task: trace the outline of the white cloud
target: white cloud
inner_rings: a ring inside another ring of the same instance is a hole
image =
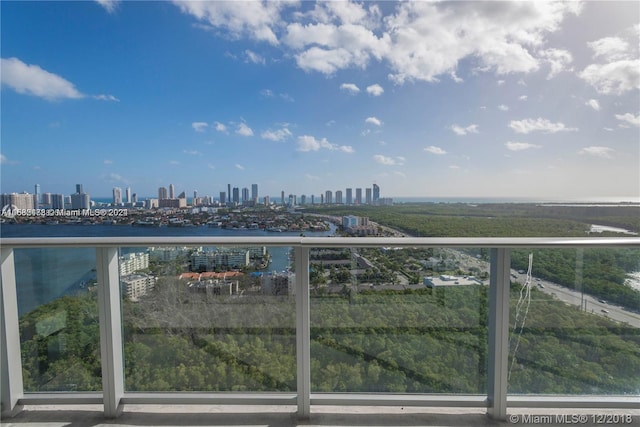
[[[282,141],[291,136],[293,134],[286,128],[279,129],[274,131],[270,130],[265,131],[261,133],[261,138],[276,141]]]
[[[573,60],[572,55],[568,51],[560,49],[550,48],[539,52],[539,56],[546,62],[550,65],[550,70],[547,79],[551,79],[552,78],[559,73],[563,71],[573,71],[567,67]]]
[[[378,84],[374,84],[369,86],[366,88],[367,93],[368,93],[373,96],[379,96],[383,94],[384,93],[384,89]]]
[[[636,116],[630,113],[620,115],[618,114],[615,115],[616,119],[626,122],[634,126],[636,126],[640,127],[640,115]]]
[[[258,54],[252,51],[247,49],[245,52],[246,58],[245,62],[250,62],[256,64],[260,64],[264,65],[266,62],[265,58]]]
[[[445,150],[439,147],[435,146],[428,146],[423,150],[432,154],[439,155],[443,155],[447,153]]]
[[[518,99],[521,101],[526,101],[528,98],[528,96],[526,95],[521,95]]]
[[[36,65],[30,65],[26,64],[17,58],[12,58],[6,59],[2,58],[0,63],[1,79],[2,84],[10,87],[19,93],[36,96],[49,100],[57,100],[66,98],[77,99],[85,97],[82,93],[78,91],[72,83],[57,75],[44,70]]]
[[[506,105],[502,104],[498,106],[498,109],[502,111],[508,111],[509,109],[510,108]]]
[[[396,157],[394,158],[378,154],[373,156],[374,161],[377,163],[384,165],[397,166],[403,166],[406,159],[403,157]]]
[[[585,68],[578,76],[594,87],[599,93],[606,94],[620,94],[633,89],[640,89],[640,60],[623,60],[606,64],[592,64]]]
[[[183,150],[183,153],[196,156],[202,156],[202,153],[200,151],[194,150]]]
[[[0,154],[0,164],[9,164],[11,163],[7,157],[3,154]]]
[[[239,164],[238,165],[236,162],[235,167],[240,170],[245,170],[245,167],[243,165]]]
[[[402,2],[386,8],[390,12],[383,18],[379,4],[348,2],[320,2],[302,12],[285,13],[285,9],[299,8],[301,1],[268,1],[234,2],[211,1],[201,2],[174,0],[181,11],[194,17],[200,23],[199,27],[236,39],[244,37],[286,47],[285,55],[293,57],[302,70],[331,74],[341,69],[354,68],[364,69],[372,61],[388,64],[390,68],[389,78],[396,83],[416,80],[437,81],[440,75],[450,76],[455,81],[461,81],[456,72],[462,60],[470,59],[479,71],[493,71],[498,74],[525,73],[537,70],[544,61],[551,65],[551,76],[565,68],[570,59],[567,51],[545,48],[548,35],[558,30],[567,15],[580,13],[583,4],[576,2]]]
[[[320,179],[320,177],[319,176],[308,174],[306,174],[304,175],[307,180],[314,181],[319,181]]]
[[[170,162],[169,160],[169,164],[174,165],[180,165],[180,162],[175,160],[171,160]]]
[[[594,52],[593,58],[601,62],[588,65],[578,76],[594,87],[599,93],[608,94],[620,94],[635,89],[640,89],[640,62],[637,51],[637,38],[632,35],[633,42],[629,43],[620,37],[605,37],[587,44]],[[633,35],[633,30],[626,32]],[[632,45],[636,46],[635,50]]]
[[[610,154],[614,151],[611,147],[597,146],[589,146],[591,147],[586,147],[582,149],[579,153],[603,158],[612,158],[612,154]]]
[[[307,135],[303,135],[298,137],[297,147],[297,151],[305,152],[314,151],[318,151],[321,149],[326,149],[332,151],[341,151],[347,153],[353,153],[354,149],[350,146],[341,146],[328,142],[326,138],[319,140],[312,136]]]
[[[244,123],[239,123],[237,126],[236,132],[235,133],[239,135],[247,137],[249,136],[253,136],[253,132],[251,128]]]
[[[455,124],[451,126],[452,131],[458,135],[465,135],[471,133],[478,133],[478,125],[474,124],[470,125],[466,127],[462,127],[456,124]]]
[[[260,91],[260,94],[265,97],[273,97],[274,95],[273,91],[269,89],[264,89]]]
[[[109,95],[102,94],[98,95],[94,95],[93,98],[99,100],[114,102],[120,102],[120,100],[116,97],[112,95]]]
[[[102,162],[106,165],[110,165],[113,164],[113,161],[108,159],[106,159]]]
[[[120,3],[120,0],[96,0],[96,2],[100,4],[108,13],[114,13],[117,9]]]
[[[529,143],[519,142],[514,142],[510,141],[504,144],[506,146],[508,150],[513,151],[521,151],[530,149],[535,148],[539,148],[542,146]]]
[[[228,131],[226,125],[216,121],[214,124],[216,131],[224,133],[228,133]]]
[[[508,126],[517,133],[527,134],[536,131],[541,131],[545,133],[554,133],[564,131],[577,131],[577,128],[568,128],[562,122],[553,123],[546,119],[538,118],[536,119],[512,120]]]
[[[360,90],[357,85],[356,85],[352,83],[344,83],[340,85],[340,89],[351,93],[354,94],[358,93],[361,91]]]
[[[192,128],[197,132],[204,132],[208,126],[209,125],[205,122],[193,122],[192,124]]]
[[[103,177],[106,182],[114,183],[112,182],[127,184],[128,180],[121,175],[117,173],[111,173]]]
[[[629,44],[624,39],[617,37],[607,37],[588,43],[588,45],[594,52],[593,58],[601,58],[608,62],[620,60],[629,58]]]
[[[584,104],[589,106],[592,108],[596,111],[600,111],[601,108],[599,102],[595,99],[590,99]]]
[[[382,123],[378,118],[374,117],[369,117],[365,119],[365,123],[372,124],[377,126],[381,126],[382,124]]]
[[[213,170],[217,169],[216,168],[215,165],[214,165],[210,163],[207,165],[208,169]]]
[[[176,0],[174,2],[182,12],[194,16],[197,20],[205,22],[213,28],[222,28],[228,36],[236,39],[246,36],[259,41],[265,41],[274,45],[278,45],[278,40],[273,28],[281,24],[280,9],[286,6],[287,2],[256,1],[246,2],[224,1],[190,1]]]

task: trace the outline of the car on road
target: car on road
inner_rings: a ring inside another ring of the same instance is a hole
[[[601,311],[606,314],[609,313],[609,310],[603,309]]]
[[[606,301],[603,299],[599,299],[598,301],[603,304],[606,304]]]

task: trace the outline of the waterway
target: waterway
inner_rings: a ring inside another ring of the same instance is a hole
[[[36,248],[32,249],[18,249],[14,251],[19,316],[62,296],[85,292],[87,283],[95,278],[95,248]],[[230,230],[203,226],[178,228],[168,227],[155,228],[109,225],[79,225],[1,224],[0,234],[3,238],[26,237],[94,237],[161,236],[300,236],[300,232],[290,232],[274,233],[261,230]],[[286,270],[290,263],[289,257],[290,247],[267,247],[272,259],[268,271],[279,271]],[[332,224],[330,231],[320,232],[304,232],[305,236],[328,236],[334,234],[335,228]],[[140,251],[142,248],[121,248],[121,253]]]

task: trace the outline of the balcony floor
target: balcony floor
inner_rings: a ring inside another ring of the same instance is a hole
[[[578,410],[559,409],[513,410],[509,414],[514,417],[511,422],[499,422],[492,420],[481,409],[443,408],[354,407],[342,407],[324,406],[312,407],[312,414],[308,420],[298,420],[294,412],[296,407],[245,406],[143,405],[125,405],[122,415],[114,420],[104,419],[101,405],[65,406],[48,406],[25,406],[22,412],[12,418],[2,420],[2,426],[13,427],[98,427],[107,426],[120,427],[143,426],[214,426],[257,427],[334,426],[338,427],[357,426],[445,426],[449,427],[484,426],[533,426],[542,424],[546,426],[559,426],[568,424],[539,421],[525,422],[524,414],[544,416],[560,414],[593,414],[600,415],[604,414],[633,415],[633,422],[625,425],[640,426],[640,410]],[[594,426],[602,424],[589,421],[580,426]]]

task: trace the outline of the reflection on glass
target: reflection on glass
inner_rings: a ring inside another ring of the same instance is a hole
[[[511,315],[509,373],[509,392],[527,394],[611,394],[640,395],[640,289],[634,281],[634,273],[640,272],[640,251],[635,249],[543,249],[539,250],[516,250],[512,255],[511,288]]]
[[[123,313],[125,357],[125,386],[127,391],[295,391],[296,385],[295,300],[293,294],[294,279],[289,268],[288,250],[284,248],[250,247],[153,247],[149,248],[122,248],[120,256],[120,280],[123,298]]]
[[[489,264],[486,259],[486,251],[473,250],[376,248],[358,249],[334,248],[310,251],[311,315],[311,392],[386,392],[409,393],[484,393],[486,389],[487,351],[487,300]]]
[[[101,390],[100,339],[96,289],[95,248],[48,248],[44,249],[18,249],[14,250],[23,376],[24,392],[75,391],[90,391]]]

